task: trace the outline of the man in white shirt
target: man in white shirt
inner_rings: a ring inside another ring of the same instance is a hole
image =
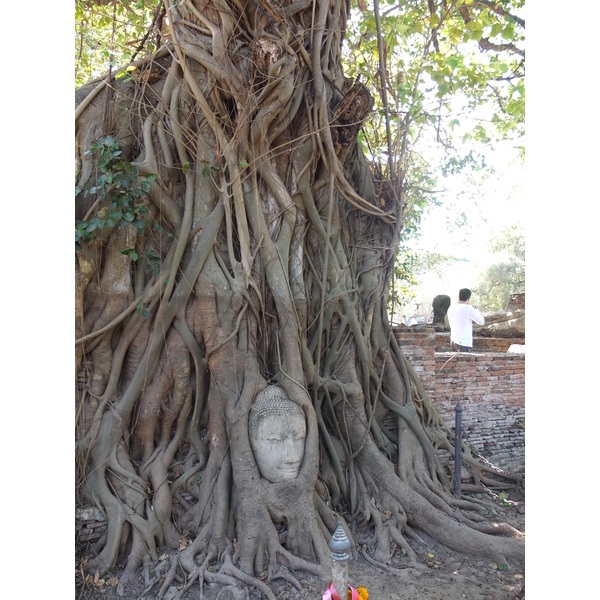
[[[448,320],[451,330],[451,345],[453,350],[457,352],[471,352],[473,347],[473,322],[479,325],[484,325],[484,318],[476,306],[470,306],[471,290],[464,288],[459,291],[459,301],[448,308],[447,315]]]

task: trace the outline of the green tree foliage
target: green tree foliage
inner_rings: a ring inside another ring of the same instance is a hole
[[[75,85],[79,86],[117,67],[121,68],[137,58],[156,50],[160,42],[159,32],[164,14],[163,0],[77,0],[75,6]]]
[[[417,234],[424,210],[439,202],[438,174],[452,174],[467,169],[480,169],[486,165],[481,151],[488,151],[496,140],[512,139],[518,144],[524,130],[525,99],[524,20],[518,16],[524,5],[522,0],[499,2],[467,0],[433,2],[425,0],[403,3],[359,0],[346,32],[345,59],[348,73],[363,80],[375,92],[375,113],[364,127],[363,144],[375,161],[387,166],[391,178],[403,186],[404,218],[403,241]],[[414,262],[401,245],[398,258],[399,286],[410,285],[416,273],[409,273]]]
[[[490,241],[490,248],[497,256],[497,260],[491,264],[477,282],[476,289],[480,304],[488,311],[503,310],[507,308],[510,294],[525,292],[525,242],[523,232],[516,227],[511,227],[503,230]]]
[[[155,175],[140,177],[136,169],[130,162],[121,160],[122,150],[118,141],[112,136],[106,136],[92,146],[88,153],[98,153],[98,159],[97,168],[99,172],[95,185],[80,189],[76,187],[76,196],[82,193],[84,197],[90,194],[96,194],[96,201],[88,213],[92,213],[101,202],[105,201],[105,206],[93,220],[87,220],[86,216],[82,220],[76,219],[75,226],[75,237],[76,249],[80,249],[80,241],[90,242],[94,231],[107,227],[113,227],[118,224],[122,226],[127,223],[132,223],[140,233],[147,223],[146,219],[147,207],[141,204],[141,198],[147,195],[150,190],[150,184],[156,179]]]
[[[455,135],[459,130],[462,142],[490,142],[508,137],[518,139],[524,131],[524,21],[515,14],[525,5],[521,0],[496,2],[465,0],[452,2],[424,0],[404,3],[383,2],[381,8],[380,28],[370,2],[358,1],[359,7],[350,21],[346,35],[346,58],[348,73],[364,79],[377,90],[375,117],[366,128],[370,135],[372,153],[381,157],[391,147],[399,172],[409,173],[407,166],[418,167],[418,155],[412,155],[408,150],[430,130],[434,135],[426,135],[446,149],[445,166],[447,170],[459,169],[474,161],[474,152],[455,147]],[[461,127],[461,120],[475,114],[480,119],[482,105],[488,108],[487,121],[478,120],[466,127]],[[390,125],[390,145],[386,147],[385,124],[386,112]],[[383,60],[380,64],[380,47],[383,52]],[[378,44],[377,28],[382,34]]]

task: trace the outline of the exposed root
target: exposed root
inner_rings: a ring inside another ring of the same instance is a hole
[[[421,573],[421,568],[418,564],[405,569],[397,569],[374,559],[368,555],[367,551],[363,548],[361,551],[361,555],[365,560],[376,569],[384,573],[392,573],[395,575],[408,581],[413,579],[414,577],[418,577]]]
[[[118,593],[143,570],[147,594],[156,590],[162,598],[176,586],[179,599],[195,585],[251,586],[275,600],[268,583],[281,578],[299,590],[301,570],[327,580],[331,573],[328,540],[339,521],[366,561],[379,569],[396,573],[388,564],[399,548],[416,573],[419,559],[411,547],[417,527],[456,550],[505,560],[522,560],[523,542],[515,529],[483,519],[481,499],[453,498],[451,482],[439,459],[439,450],[454,452],[451,437],[396,342],[387,319],[387,298],[401,232],[402,192],[387,182],[382,191],[355,138],[372,102],[365,87],[349,85],[340,68],[342,29],[348,5],[343,2],[296,3],[287,9],[259,3],[185,2],[166,1],[171,40],[160,56],[139,66],[152,72],[114,85],[112,134],[123,143],[110,168],[114,174],[154,175],[132,213],[112,214],[124,226],[105,226],[77,253],[77,374],[81,374],[77,411],[78,496],[101,510],[108,527],[86,569],[103,575],[125,560]],[[274,484],[261,477],[249,440],[248,413],[258,392],[275,383],[301,408],[307,422],[304,455],[297,479]],[[76,124],[79,195],[76,199],[77,218],[104,219],[114,210],[98,156],[87,153],[100,133],[104,103],[102,90],[81,92]],[[478,481],[494,490],[520,481],[482,465],[465,449],[465,459]]]

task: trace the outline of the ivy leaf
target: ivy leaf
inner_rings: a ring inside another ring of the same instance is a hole
[[[138,254],[136,253],[134,248],[130,248],[122,251],[121,254],[127,256],[131,256],[133,261],[136,261],[138,258]]]

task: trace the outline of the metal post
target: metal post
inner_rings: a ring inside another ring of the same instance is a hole
[[[349,556],[348,552],[351,546],[344,530],[338,520],[338,525],[331,538],[328,544],[331,551],[332,567],[332,584],[342,600],[346,599],[348,587],[348,566]]]
[[[455,408],[455,460],[454,471],[454,495],[456,498],[460,498],[461,477],[462,451],[462,415],[463,409],[459,400]]]

